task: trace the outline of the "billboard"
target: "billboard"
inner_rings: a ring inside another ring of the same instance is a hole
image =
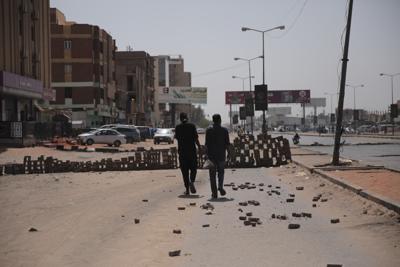
[[[254,92],[244,91],[226,91],[225,94],[225,104],[229,105],[230,104],[245,104],[245,100],[246,96]]]
[[[207,104],[207,87],[159,87],[159,103],[165,103],[186,104]]]
[[[298,103],[309,103],[310,101],[310,90],[306,89],[302,90],[283,90],[275,91],[277,90],[272,91],[268,91],[268,103]]]
[[[302,90],[268,90],[268,103],[276,104],[287,103],[310,103],[310,90],[306,89]],[[245,104],[245,95],[252,94],[254,98],[254,92],[244,91],[225,91],[225,104]]]

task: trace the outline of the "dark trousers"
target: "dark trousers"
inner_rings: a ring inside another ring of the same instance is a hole
[[[224,178],[224,173],[225,161],[211,161],[214,163],[214,167],[209,169],[210,180],[211,190],[213,194],[217,194],[217,189],[219,189],[219,188],[222,189],[223,188]],[[218,188],[217,188],[216,178],[216,174],[218,173]]]
[[[195,157],[188,157],[180,156],[179,159],[180,164],[180,168],[182,173],[184,184],[187,189],[189,188],[189,184],[195,182],[195,180],[197,172],[197,158]]]

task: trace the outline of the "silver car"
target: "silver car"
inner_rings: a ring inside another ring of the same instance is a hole
[[[106,144],[110,146],[114,145],[114,146],[118,147],[122,144],[126,144],[126,136],[113,129],[99,129],[86,133],[80,134],[78,137],[79,142],[83,144],[90,145],[94,144],[95,143],[102,144]]]

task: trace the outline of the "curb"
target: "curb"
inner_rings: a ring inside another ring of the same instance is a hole
[[[360,187],[350,183],[342,179],[336,178],[329,176],[326,172],[308,166],[298,161],[292,159],[292,162],[306,169],[312,173],[315,173],[328,180],[333,183],[338,185],[357,194],[358,195],[376,203],[396,212],[396,213],[400,214],[400,203],[390,200],[383,196],[371,192]]]

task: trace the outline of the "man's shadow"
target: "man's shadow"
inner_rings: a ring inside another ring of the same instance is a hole
[[[192,195],[188,195],[182,194],[178,196],[178,198],[191,199],[197,199],[205,197],[202,195],[196,195],[198,194]]]
[[[222,197],[218,198],[211,198],[207,200],[210,202],[227,202],[234,201],[234,198],[231,198]]]

